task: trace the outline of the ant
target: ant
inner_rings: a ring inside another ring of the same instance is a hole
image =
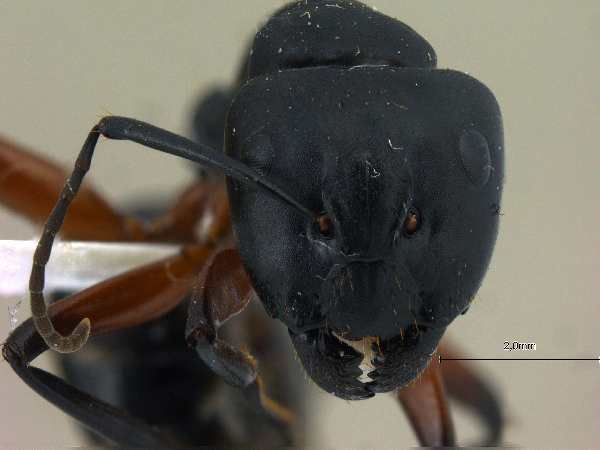
[[[437,365],[436,351],[446,355],[452,350],[437,349],[446,329],[458,315],[466,312],[487,270],[497,235],[498,215],[489,211],[500,204],[503,176],[502,118],[493,94],[477,80],[457,71],[436,69],[436,55],[431,45],[411,28],[356,1],[301,0],[280,8],[257,33],[237,86],[218,99],[215,111],[199,111],[199,122],[217,117],[224,128],[223,143],[211,127],[197,143],[136,119],[108,115],[91,129],[63,189],[56,188],[57,171],[45,162],[6,147],[4,159],[10,164],[27,162],[31,172],[19,174],[27,186],[53,191],[59,198],[46,221],[34,257],[30,280],[31,318],[13,332],[3,347],[3,356],[23,380],[39,394],[105,438],[120,445],[159,448],[185,447],[173,436],[132,417],[29,363],[48,348],[64,354],[79,351],[91,337],[145,324],[186,305],[185,342],[214,374],[241,390],[250,403],[283,431],[292,428],[294,412],[269,397],[254,356],[224,340],[218,331],[224,324],[247,308],[253,295],[257,295],[269,316],[284,323],[299,360],[308,375],[321,389],[346,400],[368,399],[379,393],[395,392],[409,418],[422,445],[454,445],[455,439],[445,390],[480,413],[489,428],[488,442],[499,441],[503,418],[492,391],[473,371],[458,362]],[[172,209],[148,226],[117,214],[92,191],[81,186],[100,136],[129,141],[194,162],[220,174],[202,177],[181,196]],[[44,296],[45,268],[57,233],[65,238],[119,241],[176,242],[184,244],[178,255],[139,268],[47,305]],[[36,222],[48,211],[42,197],[25,207],[5,201]],[[211,221],[200,238],[193,232],[199,219],[210,216]],[[9,199],[24,194],[14,191]]]

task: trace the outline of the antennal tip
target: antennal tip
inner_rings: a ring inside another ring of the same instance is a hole
[[[83,318],[68,336],[63,336],[55,331],[47,336],[42,336],[49,348],[59,353],[72,353],[81,349],[87,341],[91,332],[91,322],[89,318]]]

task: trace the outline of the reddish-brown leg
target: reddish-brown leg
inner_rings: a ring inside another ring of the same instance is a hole
[[[217,244],[201,245],[184,247],[179,254],[140,267],[111,278],[48,306],[48,313],[59,332],[69,332],[84,316],[91,320],[91,336],[132,327],[162,316],[174,308],[190,293],[199,273],[215,253]]]
[[[202,233],[207,233],[206,227],[202,227],[210,222],[229,223],[230,219],[228,205],[228,199],[224,181],[219,179],[198,180],[183,190],[179,195],[171,208],[146,227],[146,240],[156,242],[195,242],[200,239],[213,238],[209,236],[202,236]]]
[[[53,163],[42,158],[0,137],[0,203],[10,209],[37,224],[42,224],[47,219],[63,188],[68,173]],[[61,229],[61,236],[67,239],[92,240],[101,241],[136,240],[141,237],[142,229],[141,224],[132,219],[121,216],[97,193],[92,188],[83,186],[72,204],[69,213]]]
[[[151,223],[146,225],[131,217],[120,214],[99,194],[92,187],[82,186],[69,207],[69,211],[60,230],[61,237],[71,240],[181,242],[189,243],[197,241],[197,223],[201,217],[206,217],[215,205],[228,204],[223,180],[217,179],[196,181],[183,190],[169,210]],[[57,165],[7,140],[0,137],[0,204],[37,224],[43,224],[48,217],[63,189],[68,173]]]
[[[229,249],[217,254],[210,266],[203,282],[196,288],[190,304],[186,329],[187,340],[206,364],[217,374],[230,384],[242,388],[252,403],[280,425],[284,425],[287,431],[294,421],[293,413],[267,396],[257,370],[257,364],[255,358],[247,352],[232,346],[218,337],[218,330],[223,324],[246,308],[253,294],[252,285],[243,267],[237,250]]]
[[[421,375],[412,384],[398,391],[397,395],[417,435],[420,445],[433,447],[440,446],[455,446],[454,428],[448,405],[443,381],[437,357],[434,355],[429,365]]]
[[[466,361],[448,360],[444,359],[441,364],[442,375],[449,395],[473,411],[476,416],[487,426],[487,434],[483,445],[497,445],[501,442],[504,419],[500,400],[493,387],[479,374],[475,368]],[[460,353],[453,347],[444,342],[439,349],[439,354],[444,358],[459,358]]]

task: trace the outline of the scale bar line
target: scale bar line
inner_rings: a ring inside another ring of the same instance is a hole
[[[492,361],[501,361],[505,360],[520,361],[599,361],[600,358],[445,358],[440,356],[438,361],[465,361],[469,360]]]

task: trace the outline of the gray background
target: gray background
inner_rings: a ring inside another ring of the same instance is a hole
[[[507,172],[500,237],[488,276],[470,312],[452,325],[449,335],[469,356],[506,357],[502,344],[506,340],[538,343],[536,352],[516,356],[547,357],[596,357],[600,352],[598,341],[599,193],[600,66],[598,60],[600,11],[599,2],[513,1],[494,2],[466,1],[441,2],[377,0],[377,8],[408,23],[430,41],[438,53],[439,66],[466,71],[483,81],[495,92],[505,117]],[[270,0],[243,2],[32,2],[0,2],[0,131],[70,167],[88,129],[100,116],[111,113],[136,117],[182,133],[188,132],[189,111],[197,96],[219,81],[232,79],[247,41],[262,21],[281,2]],[[595,447],[599,413],[600,368],[596,362],[484,362],[478,366],[498,384],[509,415],[506,441],[539,448]],[[307,382],[312,410],[308,442],[320,447],[388,448],[416,444],[402,413],[389,396],[352,404],[326,395]],[[192,177],[183,162],[121,143],[104,143],[97,154],[93,170],[94,183],[118,206],[141,194],[160,196],[173,192]],[[68,419],[20,383],[5,364],[0,364],[0,443],[13,448],[44,448],[82,444]],[[0,238],[29,238],[35,231],[5,210],[0,210]],[[457,427],[462,443],[475,435],[477,425],[459,411]],[[7,335],[7,303],[0,308],[0,339]]]

